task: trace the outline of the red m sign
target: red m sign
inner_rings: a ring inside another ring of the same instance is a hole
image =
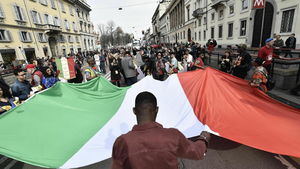
[[[265,0],[253,0],[253,9],[264,8],[265,6]]]

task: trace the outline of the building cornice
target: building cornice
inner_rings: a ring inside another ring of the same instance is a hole
[[[78,5],[78,6],[83,8],[90,12],[91,11],[91,7],[85,2],[81,0],[67,0],[69,1],[73,1],[74,4]]]

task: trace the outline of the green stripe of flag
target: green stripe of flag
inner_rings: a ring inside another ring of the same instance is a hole
[[[87,83],[81,84],[73,84],[59,83],[45,92],[37,95],[26,103],[5,114],[0,117],[0,154],[31,164],[38,166],[45,167],[57,168],[61,166],[68,160],[93,136],[112,118],[119,108],[124,98],[128,88],[119,88],[114,86],[102,78],[97,78]]]

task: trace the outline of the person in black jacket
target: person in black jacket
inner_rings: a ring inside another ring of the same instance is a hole
[[[1,74],[0,77],[0,88],[1,88],[3,92],[3,96],[8,98],[12,98],[12,95],[10,91],[10,87],[4,80]]]
[[[291,36],[287,39],[285,43],[286,44],[286,48],[289,50],[286,50],[285,58],[286,57],[287,57],[288,54],[291,58],[293,57],[291,53],[291,50],[288,49],[295,49],[296,47],[296,40],[294,32],[292,35],[291,33]]]
[[[251,68],[252,59],[251,55],[247,52],[247,46],[245,45],[239,45],[238,48],[238,52],[239,54],[233,65],[233,75],[240,78],[245,79],[245,76],[246,78],[248,72]]]

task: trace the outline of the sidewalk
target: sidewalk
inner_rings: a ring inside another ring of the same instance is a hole
[[[288,90],[284,90],[278,89],[274,88],[276,89],[271,90],[273,91],[268,92],[268,95],[273,98],[279,101],[289,105],[296,108],[300,109],[300,96],[295,96],[290,94]]]

